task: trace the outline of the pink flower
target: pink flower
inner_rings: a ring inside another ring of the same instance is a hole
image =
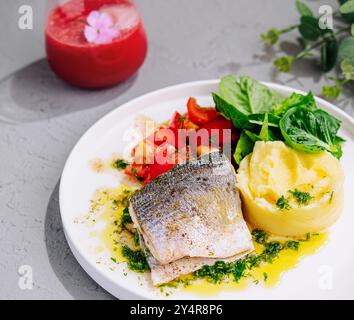
[[[109,14],[105,13],[101,13],[97,11],[93,11],[87,16],[87,21],[88,25],[85,26],[84,32],[86,39],[89,43],[102,44],[110,43],[113,38],[117,37],[120,33],[118,28],[113,25],[113,19]]]

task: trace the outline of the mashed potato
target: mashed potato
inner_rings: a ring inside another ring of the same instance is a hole
[[[341,212],[343,204],[343,172],[338,160],[330,154],[326,152],[314,154],[299,152],[287,146],[282,141],[270,142],[264,142],[260,141],[255,144],[254,152],[242,160],[237,175],[239,189],[241,193],[245,218],[253,226],[274,234],[289,236],[302,236],[309,232],[317,232],[326,228],[335,222]]]

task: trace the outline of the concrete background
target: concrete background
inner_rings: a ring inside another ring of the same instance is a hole
[[[137,76],[118,87],[102,91],[86,91],[70,87],[55,78],[49,69],[44,58],[43,24],[45,12],[45,1],[31,0],[2,0],[0,4],[0,258],[0,299],[113,299],[110,295],[97,285],[82,269],[72,255],[65,240],[59,215],[58,196],[58,184],[65,160],[78,139],[93,123],[106,113],[133,98],[153,90],[181,82],[214,78],[230,73],[247,74],[262,80],[271,81],[318,93],[326,81],[311,60],[295,67],[290,74],[277,74],[270,63],[277,54],[293,52],[299,49],[288,41],[296,39],[296,33],[286,37],[280,45],[273,49],[265,49],[259,40],[259,35],[271,26],[283,27],[298,21],[293,0],[136,0],[142,14],[149,39],[149,51],[147,59]],[[34,30],[18,30],[18,7],[23,4],[32,5],[34,12]],[[22,265],[30,265],[33,271],[34,286],[32,290],[20,290],[18,269]],[[353,86],[348,86],[337,104],[349,114],[354,116]],[[307,1],[316,11],[321,4],[337,5],[337,1]]]

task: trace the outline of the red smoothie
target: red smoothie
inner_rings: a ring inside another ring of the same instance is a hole
[[[127,79],[133,75],[143,63],[147,50],[147,40],[141,19],[133,3],[127,0],[70,0],[63,4],[53,9],[48,16],[45,33],[47,55],[50,66],[59,77],[73,85],[86,88],[100,88],[112,86]],[[85,27],[88,23],[87,18],[92,11],[97,11],[101,14],[106,13],[111,17],[115,28],[119,30],[119,34],[108,43],[90,43],[84,33]]]

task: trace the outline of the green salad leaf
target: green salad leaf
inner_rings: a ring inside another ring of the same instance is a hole
[[[263,113],[271,111],[271,110],[275,104],[280,102],[281,100],[280,96],[268,87],[247,76],[242,76],[238,79],[232,74],[221,79],[219,86],[220,97],[231,105],[240,112],[246,115],[257,113]]]
[[[303,107],[295,107],[287,111],[280,121],[280,129],[286,143],[293,148],[304,152],[317,153],[326,150],[328,151],[338,158],[341,156],[342,152],[341,147],[342,139],[337,137],[337,133],[341,125],[340,121],[335,118],[326,112],[320,109],[313,111]]]
[[[276,140],[276,139],[272,131],[269,129],[268,114],[266,113],[263,118],[262,125],[260,132],[258,135],[249,130],[244,130],[242,131],[234,153],[234,158],[237,164],[240,164],[243,158],[252,152],[254,147],[255,142],[260,141],[272,141]]]
[[[235,161],[239,165],[244,157],[245,157],[253,151],[254,145],[255,142],[250,139],[246,133],[245,131],[242,131],[239,139],[233,156]]]
[[[236,146],[233,157],[238,165],[243,158],[252,152],[256,141],[284,141],[289,146],[297,150],[304,152],[316,153],[326,150],[339,159],[342,155],[341,144],[345,141],[337,135],[341,122],[318,107],[311,91],[306,95],[294,92],[288,97],[282,99],[277,93],[249,77],[243,76],[238,78],[232,74],[221,79],[219,86],[219,94],[212,93],[217,111],[226,118],[232,121],[235,128],[241,129],[240,137]],[[349,50],[344,47],[344,54]],[[351,69],[347,69],[351,76]]]
[[[265,114],[265,115],[263,124],[260,132],[259,137],[262,141],[267,141],[274,140],[271,137],[270,131],[269,130],[268,113]]]
[[[284,99],[281,103],[276,105],[273,110],[274,114],[279,117],[281,117],[290,109],[294,107],[298,107],[299,106],[304,107],[310,110],[314,110],[318,108],[317,107],[315,100],[311,91],[306,95],[304,95],[297,93],[293,93],[288,97]]]
[[[212,96],[216,107],[216,110],[220,113],[226,118],[232,121],[233,124],[235,128],[241,128],[239,129],[248,128],[252,128],[252,124],[249,121],[247,115],[246,115],[241,112],[231,104],[229,103],[218,95],[212,92]]]
[[[276,140],[272,131],[270,131],[268,119],[268,114],[265,114],[264,120],[259,134],[256,134],[251,131],[247,130],[244,130],[245,133],[254,143],[258,141],[272,141]]]
[[[248,119],[251,124],[253,124],[261,126],[263,125],[265,118],[266,114],[267,116],[268,126],[278,128],[279,126],[279,122],[280,118],[277,116],[271,113],[255,113],[257,114],[252,114],[248,116]]]

